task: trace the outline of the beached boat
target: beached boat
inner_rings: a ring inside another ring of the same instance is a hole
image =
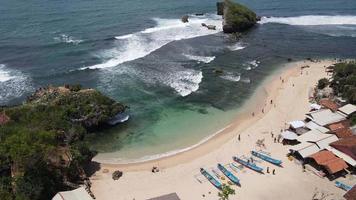
[[[234,155],[233,160],[255,171],[260,173],[264,173],[262,172],[263,170],[263,168],[256,165],[256,164],[246,161],[235,156]]]
[[[348,191],[352,189],[352,186],[350,186],[338,181],[336,181],[335,184],[336,186],[346,191]]]
[[[262,153],[255,151],[251,151],[251,153],[252,155],[257,157],[265,161],[266,161],[275,165],[281,166],[282,162],[281,160],[278,160],[271,157]]]
[[[239,179],[233,174],[222,165],[220,163],[217,165],[219,170],[228,178],[234,183],[237,185],[241,184],[240,183]]]
[[[216,187],[216,188],[221,189],[222,188],[222,184],[210,174],[204,169],[202,168],[201,167],[200,172]]]

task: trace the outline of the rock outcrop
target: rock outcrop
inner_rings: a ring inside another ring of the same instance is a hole
[[[184,23],[188,23],[189,21],[189,16],[188,15],[184,15],[183,17],[182,15],[181,21]]]
[[[258,16],[252,11],[248,8],[240,4],[233,2],[230,0],[224,0],[224,2],[219,2],[217,5],[217,10],[218,14],[221,14],[221,10],[223,10],[223,29],[224,33],[230,33],[243,32],[251,28],[256,24],[258,20]]]

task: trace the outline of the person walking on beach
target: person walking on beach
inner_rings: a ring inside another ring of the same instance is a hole
[[[272,174],[275,175],[275,169],[273,169]]]
[[[274,138],[274,143],[276,143],[276,138]]]
[[[240,135],[239,133],[238,137],[238,141],[240,141],[241,140]]]
[[[271,137],[273,138],[274,135],[272,131],[271,132]]]
[[[269,173],[269,167],[267,167],[267,173]]]

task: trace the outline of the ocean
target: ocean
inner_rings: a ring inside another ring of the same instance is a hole
[[[242,35],[240,40],[221,32],[221,17],[216,15],[216,0],[133,0],[129,1],[115,0],[94,1],[90,0],[62,1],[52,1],[34,0],[29,1],[3,0],[0,3],[0,105],[12,105],[20,103],[38,87],[49,85],[77,84],[96,89],[116,100],[129,106],[130,120],[126,123],[105,131],[94,133],[88,136],[87,140],[91,147],[99,151],[103,157],[119,162],[135,161],[155,158],[185,149],[206,139],[229,123],[266,77],[282,67],[289,57],[296,61],[307,58],[356,58],[356,1],[348,0],[282,0],[242,0],[238,1],[254,10],[262,19],[257,26]],[[201,27],[201,23],[216,25],[218,30],[208,30]],[[190,22],[186,24],[181,23],[180,18],[187,13],[190,17]],[[218,74],[215,70],[222,70],[224,74]],[[201,16],[195,16],[195,13],[205,13]]]

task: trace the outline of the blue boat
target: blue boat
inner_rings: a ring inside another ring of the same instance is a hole
[[[263,168],[256,165],[256,164],[246,161],[235,156],[234,155],[233,160],[255,171],[260,173],[264,173],[262,172],[263,170]]]
[[[234,183],[237,185],[240,185],[240,182],[238,178],[228,170],[222,165],[220,163],[217,165],[219,170]]]
[[[352,187],[341,182],[337,181],[335,183],[336,186],[346,191],[348,191],[352,189]]]
[[[200,172],[216,187],[216,188],[221,189],[222,189],[222,184],[211,175],[204,169],[202,168],[201,167]]]
[[[270,157],[270,156],[263,154],[259,152],[253,151],[251,151],[251,153],[252,155],[257,157],[263,160],[273,164],[276,165],[281,166],[282,162],[281,160],[278,160]]]

